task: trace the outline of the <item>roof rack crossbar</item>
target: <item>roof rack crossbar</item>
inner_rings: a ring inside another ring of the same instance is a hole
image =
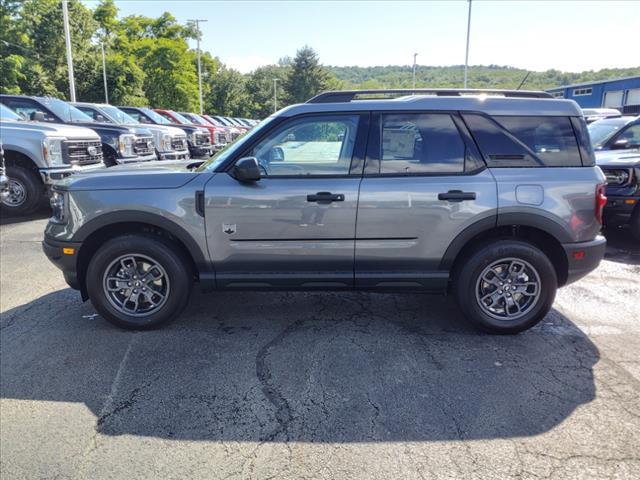
[[[453,89],[435,88],[431,89],[423,88],[415,89],[396,89],[362,90],[329,91],[318,94],[305,103],[342,103],[354,101],[359,96],[383,95],[392,96],[398,96],[428,94],[439,96],[480,95],[478,94],[498,95],[515,98],[553,98],[550,93],[542,91],[512,90],[490,89]],[[388,98],[379,98],[373,97],[368,99],[383,100]]]

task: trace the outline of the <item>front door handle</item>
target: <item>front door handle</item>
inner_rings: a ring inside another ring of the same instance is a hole
[[[307,195],[307,202],[316,202],[322,204],[326,204],[334,202],[342,202],[345,198],[344,194],[333,194],[330,192],[317,192],[319,193]]]
[[[438,200],[453,202],[459,202],[469,200],[476,200],[476,192],[464,192],[460,190],[451,190],[445,193],[438,193]]]

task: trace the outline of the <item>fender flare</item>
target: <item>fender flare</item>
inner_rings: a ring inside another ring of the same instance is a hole
[[[439,270],[450,270],[459,254],[466,245],[476,236],[499,227],[512,226],[525,226],[535,228],[544,232],[550,235],[560,243],[570,243],[573,241],[569,232],[560,223],[542,215],[524,212],[510,212],[484,218],[473,223],[456,236],[447,249],[439,265]]]
[[[195,265],[199,272],[204,273],[210,271],[209,263],[205,255],[194,239],[188,234],[186,230],[174,222],[158,214],[141,211],[133,211],[126,210],[122,211],[110,212],[96,217],[85,224],[74,234],[72,242],[83,242],[92,234],[101,228],[116,224],[127,223],[142,223],[154,226],[162,229],[168,232],[182,243],[194,260]]]

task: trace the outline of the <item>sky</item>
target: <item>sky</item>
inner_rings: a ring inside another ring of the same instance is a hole
[[[282,57],[295,55],[296,50],[306,44],[317,51],[323,64],[341,66],[410,65],[416,52],[419,66],[464,65],[468,4],[466,0],[436,1],[300,1],[116,0],[120,16],[135,14],[157,16],[168,10],[182,23],[192,18],[207,19],[201,26],[203,37],[200,47],[244,74],[260,66],[275,63]],[[640,0],[616,1],[516,1],[472,0],[469,65],[506,65],[537,71],[552,69],[574,72],[607,68],[640,66]],[[82,0],[90,8],[97,6],[98,0]]]

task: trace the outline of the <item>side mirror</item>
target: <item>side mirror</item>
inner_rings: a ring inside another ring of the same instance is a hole
[[[30,120],[34,121],[43,122],[45,121],[45,117],[43,112],[39,111],[35,111],[30,114]]]
[[[103,123],[107,121],[106,120],[105,117],[101,114],[97,114],[95,118],[96,121],[99,122]]]
[[[258,162],[255,157],[245,157],[238,160],[233,167],[233,176],[239,181],[245,183],[254,182],[260,180],[261,174]]]

